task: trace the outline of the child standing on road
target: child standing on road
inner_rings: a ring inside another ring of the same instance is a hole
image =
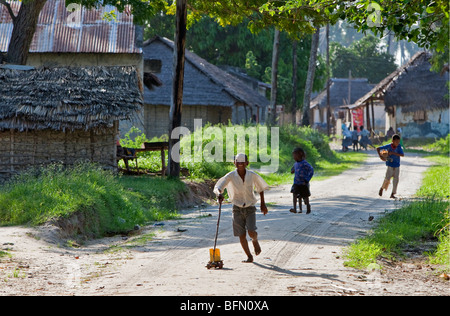
[[[252,241],[256,256],[262,252],[259,244],[256,223],[256,209],[255,205],[257,201],[254,192],[254,187],[260,195],[260,207],[261,211],[265,216],[268,212],[264,198],[264,191],[270,188],[259,175],[252,171],[246,169],[249,163],[246,154],[238,154],[235,158],[234,163],[237,169],[227,174],[217,181],[214,190],[221,204],[224,198],[222,194],[226,188],[231,201],[233,205],[233,228],[234,236],[239,237],[241,245],[247,256],[247,260],[242,261],[248,263],[253,262],[253,257],[251,254],[246,236],[246,229]]]
[[[301,148],[295,148],[292,154],[294,159],[296,162],[290,172],[295,174],[294,179],[294,183],[291,189],[291,193],[293,193],[293,208],[289,211],[297,214],[296,204],[298,198],[300,213],[302,213],[302,198],[307,208],[306,214],[309,214],[311,212],[311,208],[309,202],[310,191],[309,187],[309,183],[314,173],[313,167],[306,161],[306,155],[305,151]]]
[[[355,148],[357,152],[358,150],[358,146],[359,140],[358,142],[359,134],[359,133],[356,126],[355,126],[353,131],[352,132],[352,137],[353,151],[355,151]]]
[[[396,134],[392,136],[392,140],[391,144],[379,147],[377,149],[380,159],[386,162],[387,169],[384,181],[379,191],[379,196],[382,196],[383,190],[387,190],[389,186],[391,177],[394,177],[393,183],[393,187],[392,192],[390,198],[396,199],[397,188],[399,183],[400,165],[400,157],[404,157],[404,153],[401,145],[400,144],[400,136]]]

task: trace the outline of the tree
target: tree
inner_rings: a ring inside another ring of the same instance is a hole
[[[8,62],[16,64],[24,64],[26,63],[31,42],[35,32],[38,18],[40,12],[44,6],[47,0],[31,0],[23,2],[17,16],[13,13],[9,3],[4,0],[0,0],[0,3],[6,6],[13,22],[13,30],[10,41],[6,58]]]
[[[249,50],[247,53],[245,63],[245,67],[246,73],[250,76],[255,78],[259,78],[261,75],[261,66],[259,65],[257,60],[253,52],[254,51]]]
[[[173,153],[174,148],[177,148],[177,145],[180,141],[180,135],[172,135],[172,132],[177,128],[181,126],[181,120],[183,96],[185,53],[186,31],[187,15],[186,0],[176,0],[176,29],[174,45],[174,72],[172,98],[172,103],[170,108],[169,121],[169,159],[168,163],[169,175],[173,177],[179,177],[180,171],[180,159],[174,159],[174,154],[178,158],[180,154],[178,146],[178,152]]]
[[[449,4],[448,0],[410,0],[406,1],[390,0],[379,0],[375,1],[365,0],[343,2],[341,6],[337,7],[335,14],[355,27],[360,31],[364,31],[371,30],[375,35],[382,36],[389,31],[393,32],[397,38],[415,42],[421,47],[438,51],[443,51],[448,47],[449,31]]]
[[[263,82],[271,84],[273,42],[275,27],[261,30],[255,34],[250,31],[248,27],[249,19],[244,19],[243,23],[235,26],[231,25],[221,26],[210,17],[203,17],[190,26],[187,33],[186,47],[201,57],[216,65],[227,65],[247,70],[247,74]],[[304,34],[296,40],[298,44],[296,61],[299,67],[295,73],[298,89],[294,89],[293,82],[294,74],[292,64],[292,49],[294,38],[285,32],[280,32],[280,44],[278,68],[277,104],[283,104],[286,111],[292,112],[302,108],[302,103],[308,68],[311,45],[311,34]],[[168,37],[173,35],[174,29],[172,25],[174,21],[173,16],[161,14],[151,19],[144,32],[147,39],[157,35]],[[313,86],[313,91],[318,91],[322,89],[326,80],[326,72],[324,60],[318,55],[316,71]]]
[[[320,32],[320,28],[318,28],[312,38],[311,50],[308,69],[308,73],[306,82],[304,98],[303,103],[303,111],[302,126],[309,126],[310,124],[309,116],[310,108],[310,100],[311,94],[315,73],[316,66],[316,62]]]
[[[378,83],[397,68],[394,61],[394,57],[386,52],[385,49],[379,47],[380,40],[372,35],[369,35],[351,44],[349,48],[344,47],[338,43],[331,43],[331,62],[332,74],[334,77],[343,78],[347,77],[350,69],[353,77],[364,78],[368,78],[369,82],[374,84]]]
[[[30,47],[35,31],[39,15],[47,0],[23,0],[17,15],[15,15],[8,1],[9,0],[0,0],[0,4],[6,7],[10,16],[13,21],[13,29],[7,54],[6,61],[10,63],[21,64],[26,64]],[[73,3],[78,3],[88,8],[92,8],[101,5],[113,5],[121,12],[128,8],[134,16],[134,23],[141,24],[150,16],[167,8],[167,2],[164,0],[151,0],[144,2],[140,0],[128,0],[124,2],[117,0],[67,0],[66,5]]]
[[[267,118],[266,122],[269,124],[275,123],[276,111],[277,100],[278,86],[278,72],[279,54],[280,32],[278,29],[275,29],[273,44],[272,60],[271,79],[271,88],[270,109],[267,113]]]

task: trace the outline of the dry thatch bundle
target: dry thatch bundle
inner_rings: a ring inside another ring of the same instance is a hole
[[[49,129],[56,130],[74,130],[107,127],[111,127],[116,120],[129,119],[138,111],[140,111],[143,104],[142,96],[140,91],[137,72],[133,67],[106,67],[46,68],[30,70],[6,69],[0,68],[0,130],[15,129],[20,131]]]
[[[431,54],[425,52],[421,52],[414,56],[408,64],[399,71],[396,78],[386,90],[384,98],[386,107],[393,106],[401,106],[403,113],[439,109],[445,109],[449,107],[448,99],[445,97],[448,93],[448,88],[446,85],[449,79],[448,72],[442,75],[430,70],[431,66],[430,62]]]
[[[435,73],[430,70],[431,66],[430,62],[431,54],[423,51],[417,53],[404,65],[399,68],[384,79],[370,91],[365,95],[355,102],[354,108],[364,105],[371,100],[383,100],[388,113],[392,113],[394,106],[400,106],[403,113],[448,108],[448,100],[445,96],[449,93],[446,85],[449,79],[448,71],[442,74]]]

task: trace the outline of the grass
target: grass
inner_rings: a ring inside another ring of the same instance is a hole
[[[22,174],[0,187],[0,225],[40,225],[50,221],[56,221],[77,217],[81,223],[75,234],[91,237],[99,237],[113,233],[127,232],[133,229],[135,225],[143,225],[152,221],[160,221],[177,217],[177,199],[180,193],[186,192],[187,186],[180,180],[147,176],[119,176],[96,165],[83,163],[67,168],[57,163],[44,168],[34,169]],[[293,164],[292,151],[294,147],[303,147],[307,154],[307,159],[315,168],[315,180],[334,175],[358,165],[365,159],[366,155],[361,153],[352,153],[338,154],[331,150],[328,144],[329,139],[314,129],[292,126],[279,127],[279,153],[280,165],[277,173],[262,175],[270,185],[292,182],[291,168]],[[199,181],[206,179],[217,179],[233,169],[233,163],[221,162],[189,161],[183,160],[181,166],[189,168],[191,179]],[[140,147],[143,142],[149,140],[139,131],[133,128],[121,142],[124,147]],[[139,159],[139,165],[147,169],[159,170],[161,165],[159,153],[145,153]],[[247,143],[247,155],[249,148],[248,143],[251,132],[260,132],[261,125],[245,130],[246,126],[241,130],[248,133],[244,136]],[[193,152],[198,152],[193,139],[186,138],[185,142],[191,142]],[[225,134],[225,128],[241,126],[221,125],[217,127]],[[250,164],[256,169],[264,164],[260,161]],[[202,150],[209,144],[208,140],[202,143]],[[272,135],[268,134],[268,144],[270,144]],[[227,150],[223,147],[224,156]],[[77,235],[70,238],[77,239]]]
[[[11,254],[5,251],[1,250],[0,251],[0,259],[6,257],[10,258],[11,256]]]
[[[57,164],[24,173],[2,187],[0,194],[0,225],[39,225],[52,220],[67,218],[77,214],[82,214],[84,219],[80,230],[93,237],[99,237],[112,232],[122,232],[132,230],[136,224],[142,225],[150,221],[176,217],[175,196],[179,190],[185,190],[184,184],[178,180],[165,181],[160,179],[148,178],[133,179],[120,177],[95,165],[82,163],[69,168]]]
[[[292,125],[286,125],[278,128],[279,167],[277,172],[262,175],[269,185],[275,185],[291,183],[293,177],[290,172],[293,163],[292,150],[296,147],[302,147],[306,152],[307,160],[315,169],[314,181],[337,175],[348,169],[356,167],[365,161],[367,155],[362,152],[356,152],[338,153],[330,149],[328,136],[308,127],[300,127]],[[261,162],[260,144],[261,130],[264,126],[256,125],[242,125],[223,124],[214,126],[207,125],[200,131],[204,137],[202,139],[201,148],[197,147],[194,134],[183,139],[181,147],[187,146],[193,155],[200,151],[205,152],[215,139],[205,137],[212,129],[222,138],[226,140],[227,128],[236,129],[238,136],[236,136],[233,151],[237,152],[238,137],[243,137],[245,144],[245,153],[250,156],[250,150],[257,156],[258,161],[250,163],[249,168],[258,170],[263,166],[269,165],[272,161],[265,163]],[[221,161],[206,162],[204,159],[197,161],[188,156],[181,160],[181,167],[188,168],[191,180],[218,179],[235,168],[231,162],[226,162],[226,141],[221,141],[219,146],[214,149],[222,151]],[[159,152],[146,152],[139,154],[139,167],[155,173],[161,169],[161,160]],[[148,140],[146,136],[136,128],[132,128],[121,142],[122,146],[137,148],[141,147],[142,143],[147,141],[164,141],[165,137]],[[250,149],[250,138],[256,139],[260,143]],[[268,129],[267,144],[271,145],[272,137],[271,129]],[[271,148],[268,149],[269,155],[271,154]],[[133,140],[131,135],[136,136]]]
[[[432,239],[439,241],[437,249],[429,254],[429,262],[436,264],[440,264],[446,272],[450,271],[450,251],[449,216],[450,172],[449,157],[444,146],[444,151],[437,151],[442,154],[428,157],[437,164],[427,170],[422,186],[417,192],[418,200],[407,202],[400,209],[388,214],[379,221],[371,234],[357,241],[346,249],[345,257],[346,261],[344,265],[361,269],[365,269],[372,264],[377,264],[377,259],[382,257],[391,258],[403,255],[403,250],[406,246],[419,244],[424,241]]]
[[[336,158],[327,160],[325,159],[317,161],[314,168],[314,175],[311,181],[318,181],[326,179],[332,176],[336,176],[347,170],[358,167],[366,160],[367,156],[364,152],[349,152],[345,153],[336,153]],[[275,185],[288,184],[292,183],[293,179],[293,175],[289,172],[280,173],[260,174],[269,185]]]

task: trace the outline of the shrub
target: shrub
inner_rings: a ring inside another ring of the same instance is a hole
[[[152,194],[141,187],[140,192],[123,185],[121,178],[111,171],[102,170],[99,166],[88,163],[80,163],[71,167],[65,167],[59,163],[37,169],[33,169],[16,177],[6,184],[2,186],[0,194],[0,225],[19,225],[24,224],[39,225],[52,220],[68,219],[72,216],[77,216],[85,219],[83,225],[83,232],[94,237],[102,236],[107,233],[132,230],[136,224],[143,224],[148,221],[162,218],[159,213],[163,211],[168,213],[176,211],[175,202],[169,206],[164,202],[162,197],[158,197],[157,202],[151,202]],[[162,190],[175,201],[175,194]],[[177,186],[182,187],[182,183]],[[155,194],[154,198],[159,195]]]

